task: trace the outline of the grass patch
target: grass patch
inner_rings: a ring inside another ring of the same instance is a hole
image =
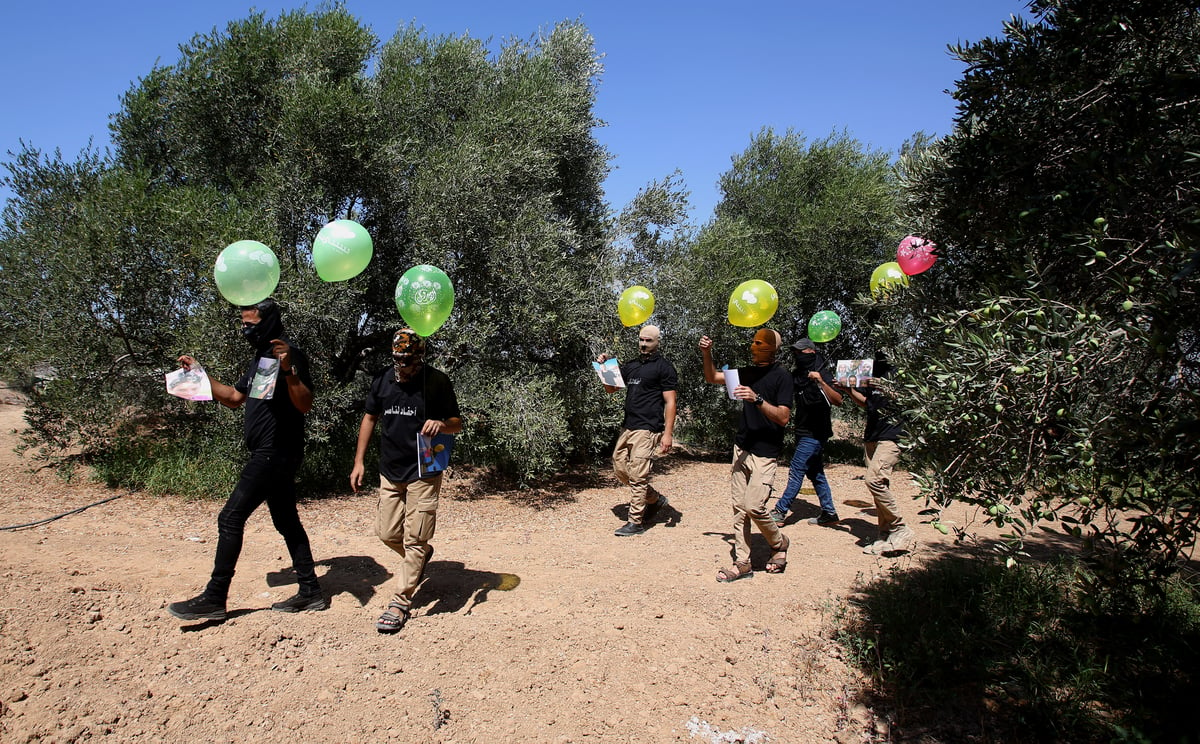
[[[200,498],[224,498],[237,480],[244,456],[230,452],[228,447],[200,442],[163,442],[148,438],[140,441],[132,439],[123,440],[95,459],[92,464],[96,477],[110,487],[134,488],[156,494],[177,494]]]
[[[880,703],[895,710],[896,732],[902,740],[965,741],[1200,742],[1198,719],[1189,707],[1200,699],[1200,598],[1195,587],[1178,577],[1150,591],[1132,581],[1097,598],[1082,591],[1087,570],[1075,560],[1007,568],[986,558],[947,557],[917,568],[897,571],[864,587],[842,618],[836,635],[854,663],[873,678]]]

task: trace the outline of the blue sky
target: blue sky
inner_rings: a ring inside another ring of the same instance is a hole
[[[800,131],[812,141],[843,129],[869,147],[894,152],[916,130],[945,135],[952,127],[954,103],[948,94],[964,68],[947,53],[947,44],[1002,35],[1002,25],[1012,14],[1027,14],[1024,2],[1013,0],[844,0],[835,3],[800,0],[749,3],[630,0],[546,2],[347,0],[344,6],[385,40],[410,21],[434,34],[464,34],[499,42],[511,38],[527,39],[565,19],[580,19],[592,32],[606,68],[598,90],[597,115],[608,123],[596,135],[614,157],[605,189],[611,207],[618,210],[646,184],[679,169],[691,194],[693,221],[706,222],[719,199],[718,178],[763,126]],[[0,33],[0,65],[5,101],[0,118],[0,154],[18,150],[20,140],[49,153],[58,147],[71,159],[92,139],[98,147],[108,146],[108,116],[118,109],[121,95],[155,66],[175,63],[179,44],[257,9],[272,17],[305,4],[214,0],[200,2],[47,0],[7,4]]]

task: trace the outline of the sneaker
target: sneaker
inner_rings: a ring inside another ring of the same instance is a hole
[[[307,593],[299,592],[290,598],[272,604],[271,609],[277,611],[293,613],[303,611],[318,611],[328,609],[330,603],[322,593]]]
[[[639,535],[645,532],[646,530],[644,526],[640,524],[632,522],[628,522],[623,526],[615,531],[613,535],[620,536],[626,536]]]
[[[669,506],[669,501],[664,495],[659,494],[658,500],[646,506],[644,514],[644,521],[651,522],[660,512],[663,508]]]
[[[807,520],[809,524],[821,526],[831,526],[836,525],[840,522],[840,518],[836,514],[822,511],[818,517],[811,518]]]
[[[905,525],[903,525],[890,532],[888,539],[888,552],[901,552],[909,550],[912,546],[915,540],[915,534],[912,529]]]
[[[768,513],[777,526],[783,526],[787,518],[787,514],[773,509]]]
[[[171,615],[182,620],[224,620],[226,616],[226,607],[225,602],[211,599],[202,594],[188,600],[169,604],[167,608]]]

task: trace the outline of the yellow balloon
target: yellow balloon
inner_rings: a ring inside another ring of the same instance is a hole
[[[653,313],[655,302],[653,294],[646,288],[640,285],[628,288],[621,295],[618,302],[618,313],[622,323],[627,327],[644,323]]]
[[[898,262],[893,261],[882,264],[873,271],[870,281],[870,289],[873,296],[878,297],[885,296],[896,289],[909,286],[909,279]]]
[[[742,327],[753,327],[764,324],[772,318],[778,307],[778,294],[772,285],[762,280],[749,280],[738,285],[730,296],[728,307],[728,318],[732,325]]]

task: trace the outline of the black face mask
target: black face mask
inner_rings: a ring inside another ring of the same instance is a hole
[[[797,371],[803,373],[820,369],[821,361],[819,354],[799,352],[794,355],[796,362]]]
[[[256,348],[260,346],[261,342],[261,332],[260,334],[261,323],[250,324],[250,323],[243,324],[241,331],[243,338],[252,346]]]
[[[256,350],[261,350],[268,345],[270,341],[283,337],[284,331],[277,307],[272,307],[266,310],[259,310],[260,319],[258,323],[243,323],[241,332],[244,339]]]

